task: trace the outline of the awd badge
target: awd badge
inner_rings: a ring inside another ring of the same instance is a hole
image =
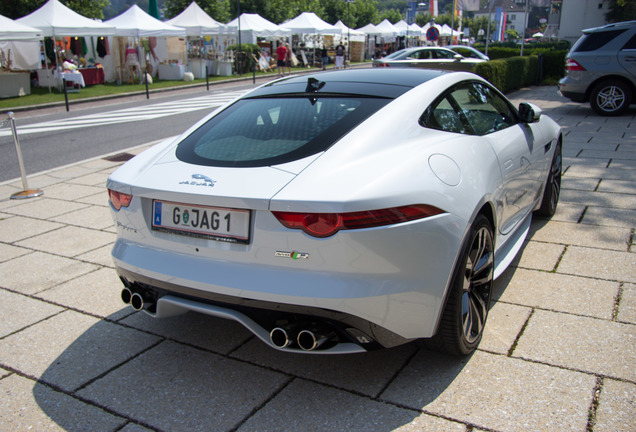
[[[295,259],[295,260],[300,259],[308,259],[310,254],[306,253],[298,252],[294,251],[290,252],[286,251],[276,251],[275,253],[275,257],[279,257]]]

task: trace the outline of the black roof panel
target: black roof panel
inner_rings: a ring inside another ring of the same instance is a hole
[[[319,72],[286,78],[269,83],[249,94],[248,97],[260,97],[272,95],[295,94],[306,94],[308,79],[313,78],[324,84],[314,94],[351,94],[395,98],[415,87],[427,81],[449,72],[437,70],[409,69],[366,68],[364,69],[353,69]]]

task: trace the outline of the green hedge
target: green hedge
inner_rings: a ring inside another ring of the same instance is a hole
[[[534,84],[537,82],[537,72],[539,64],[539,57],[534,56],[518,56],[505,59],[493,60],[477,64],[474,70],[475,73],[481,76],[493,84],[501,91],[505,93],[518,88]]]

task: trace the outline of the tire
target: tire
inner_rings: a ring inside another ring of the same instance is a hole
[[[603,81],[594,87],[590,95],[590,104],[593,110],[598,114],[602,116],[617,116],[625,113],[630,106],[631,102],[631,92],[629,86],[622,81],[610,79],[610,80]]]
[[[562,163],[562,145],[560,140],[559,140],[556,147],[546,182],[540,208],[535,212],[539,217],[550,218],[555,214],[560,195],[561,185]]]
[[[472,353],[478,346],[483,334],[489,308],[494,274],[494,249],[493,228],[485,216],[479,215],[471,228],[467,243],[464,247],[457,267],[453,276],[452,283],[440,325],[436,334],[432,339],[428,341],[428,346],[440,351],[455,355],[467,355]]]

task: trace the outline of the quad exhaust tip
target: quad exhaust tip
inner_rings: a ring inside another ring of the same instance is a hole
[[[312,330],[304,329],[297,333],[297,326],[291,325],[289,326],[283,326],[274,328],[270,333],[270,340],[273,345],[279,348],[285,348],[290,346],[295,343],[299,348],[305,351],[311,351],[318,348],[333,337],[333,333],[324,333]]]
[[[121,296],[122,301],[126,304],[130,304],[131,302],[132,295],[133,295],[131,290],[128,288],[126,287],[122,289]]]
[[[131,298],[130,305],[137,311],[139,311],[143,309],[144,305],[144,301],[142,296],[138,293],[133,293]]]
[[[279,327],[275,327],[270,333],[270,339],[273,345],[279,348],[284,348],[288,346],[292,343],[293,339],[290,338],[288,333],[286,329]]]

